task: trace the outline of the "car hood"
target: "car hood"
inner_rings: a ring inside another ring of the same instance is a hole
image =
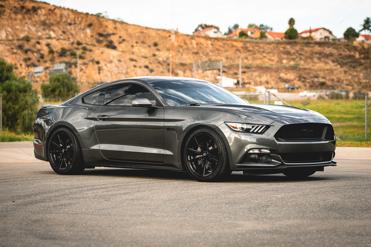
[[[252,104],[250,105],[241,105],[231,106],[231,105],[227,107],[229,110],[239,114],[241,118],[246,119],[245,121],[257,123],[266,123],[279,122],[284,124],[307,123],[330,123],[328,119],[322,115],[318,113],[313,111],[289,106],[267,105],[258,105]]]

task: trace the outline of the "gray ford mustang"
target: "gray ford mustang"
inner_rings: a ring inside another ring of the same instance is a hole
[[[86,168],[93,168],[97,166],[124,167],[143,169],[153,168],[186,171],[191,177],[200,181],[210,181],[222,178],[234,171],[242,171],[246,173],[281,173],[294,178],[303,178],[311,175],[317,171],[323,171],[325,166],[334,166],[335,136],[331,123],[323,116],[313,111],[284,106],[262,105],[252,105],[223,89],[210,83],[196,79],[164,77],[142,77],[126,79],[98,86],[69,100],[59,106],[45,106],[40,109],[34,124],[34,153],[38,159],[49,161],[52,169],[59,174],[70,174],[82,172]]]

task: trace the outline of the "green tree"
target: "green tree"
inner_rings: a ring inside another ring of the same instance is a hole
[[[248,34],[246,32],[242,31],[240,31],[239,34],[239,38],[242,39],[248,38]]]
[[[49,84],[42,84],[41,86],[41,90],[43,98],[50,100],[65,100],[72,97],[78,93],[79,92],[79,88],[76,82],[75,78],[66,73],[59,73],[57,74],[51,75],[49,78]]]
[[[250,23],[250,25],[249,23],[247,27],[250,28],[259,28],[258,25],[257,25],[254,23]]]
[[[20,132],[32,132],[32,124],[34,120],[37,111],[38,103],[38,98],[36,94],[32,89],[32,86],[30,82],[23,79],[15,78],[6,81],[1,84],[0,89],[2,95],[3,109],[3,126],[8,129],[13,131]]]
[[[286,30],[285,33],[285,38],[290,40],[294,40],[298,38],[298,33],[296,29],[294,28],[290,28]]]
[[[289,28],[293,28],[295,24],[295,19],[291,17],[288,22],[289,26]]]
[[[363,22],[362,27],[360,31],[359,32],[365,31],[367,32],[371,32],[371,21],[370,17],[368,17],[364,20],[364,24]]]
[[[231,26],[228,27],[228,31],[224,34],[227,35],[228,35],[232,33],[239,28],[239,24],[235,23],[237,24],[234,24],[231,28]]]
[[[15,78],[15,75],[13,71],[13,67],[12,65],[7,63],[5,60],[1,59],[0,60],[0,84],[8,80],[10,80]]]
[[[348,27],[344,33],[343,36],[345,37],[343,38],[349,41],[353,41],[357,38],[359,37],[359,33],[353,28],[352,27]]]
[[[295,19],[294,18],[290,18],[288,22],[289,26],[289,27],[285,32],[285,38],[290,40],[294,40],[298,38],[298,32],[294,27],[295,23]]]
[[[273,30],[273,28],[269,26],[264,24],[260,24],[259,27],[259,28],[261,31],[267,33],[265,32],[269,32]]]

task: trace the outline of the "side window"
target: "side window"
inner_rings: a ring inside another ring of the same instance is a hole
[[[149,100],[154,104],[156,104],[156,100],[155,97],[150,91],[143,87],[139,85],[135,84],[130,84],[126,86],[118,89],[112,92],[111,93],[110,100],[105,102],[105,104],[110,105],[116,105],[129,106],[133,103],[132,102],[134,99],[145,98]]]
[[[146,98],[156,105],[156,100],[154,95],[149,91],[145,88],[139,85],[135,84],[122,84],[120,85],[116,85],[109,87],[103,89],[92,93],[88,95],[83,98],[83,102],[87,104],[96,105],[118,105],[129,106],[132,104],[132,100],[140,98]]]
[[[84,97],[83,98],[83,103],[94,105],[102,105],[104,104],[105,92],[102,90],[95,92],[88,95]]]

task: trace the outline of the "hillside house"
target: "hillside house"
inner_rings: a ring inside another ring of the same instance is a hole
[[[355,40],[359,42],[367,43],[371,44],[371,34],[360,34],[358,38]]]
[[[223,35],[219,28],[220,27],[214,26],[216,25],[201,24],[200,25],[199,24],[195,30],[194,29],[193,35],[199,36],[210,37],[223,37]]]
[[[284,40],[284,35],[285,37],[284,33],[280,32],[267,32],[266,35],[268,40]]]
[[[299,36],[302,38],[311,38],[316,41],[330,41],[336,39],[336,36],[333,35],[332,31],[326,28],[320,27],[321,28],[317,28],[305,30],[301,32],[300,32]]]
[[[246,34],[248,38],[257,39],[259,39],[260,38],[261,32],[259,28],[238,28],[228,35],[228,38],[239,38],[242,34],[240,33],[242,33]]]

